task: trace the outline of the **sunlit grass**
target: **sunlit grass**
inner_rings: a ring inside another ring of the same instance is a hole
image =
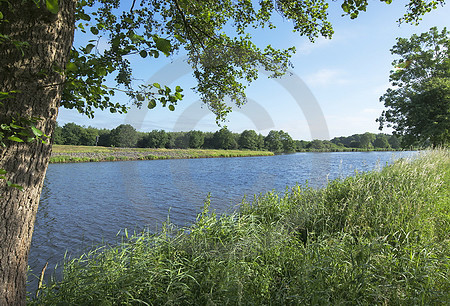
[[[259,305],[311,304],[326,305],[358,304],[367,305],[448,305],[450,301],[449,261],[450,249],[450,156],[449,150],[437,150],[422,154],[415,160],[400,160],[378,172],[374,171],[331,182],[327,187],[319,190],[306,187],[296,186],[281,194],[270,193],[244,201],[236,212],[219,216],[209,210],[209,199],[205,204],[205,208],[191,227],[179,229],[167,222],[159,233],[140,232],[117,247],[102,247],[66,263],[63,281],[47,284],[40,290],[39,299],[30,303],[38,305],[55,305],[60,303],[74,305],[144,304],[153,305],[222,305],[226,304]]]
[[[53,151],[54,155],[50,158],[50,163],[65,163],[74,162],[105,161],[128,160],[143,160],[166,159],[193,158],[231,157],[264,156],[269,156],[274,155],[273,152],[265,151],[224,150],[202,149],[163,149],[141,148],[120,148],[106,147],[84,146],[62,145],[53,145]]]

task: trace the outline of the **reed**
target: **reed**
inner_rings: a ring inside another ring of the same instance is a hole
[[[159,233],[142,232],[126,238],[119,246],[104,246],[66,262],[62,281],[45,283],[37,299],[29,301],[31,305],[108,305],[112,304],[179,305],[234,304],[238,305],[337,304],[449,305],[450,301],[449,263],[450,253],[450,156],[449,150],[433,150],[425,153],[415,160],[401,160],[382,169],[331,182],[324,189],[313,189],[306,186],[296,186],[281,193],[272,192],[244,200],[237,210],[225,215],[217,215],[209,209],[209,198],[194,224],[185,228],[175,228],[168,219]]]
[[[62,145],[53,145],[53,155],[50,159],[50,163],[62,163],[85,162],[112,161],[141,160],[171,159],[194,158],[232,157],[263,156],[271,156],[275,153],[267,151],[228,150],[198,149],[161,149],[139,148],[124,148],[104,147],[84,146]]]

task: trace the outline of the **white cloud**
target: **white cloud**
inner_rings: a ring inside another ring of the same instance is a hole
[[[341,115],[325,115],[329,127],[330,133],[331,138],[343,136],[347,136],[355,134],[368,132],[375,133],[381,133],[378,129],[378,124],[375,120],[378,116],[374,113],[368,113],[364,111],[349,116]]]
[[[373,88],[372,93],[378,96],[380,96],[386,93],[387,89],[390,88],[394,89],[396,87],[391,86],[391,84],[390,83],[387,83],[380,85]]]
[[[322,69],[310,75],[309,75],[304,78],[305,82],[310,86],[315,86],[336,85],[345,85],[350,83],[350,80],[345,78],[345,72],[341,70],[331,69]]]
[[[381,112],[385,109],[381,108],[366,108],[362,110],[362,113],[371,115],[373,114],[377,115],[381,114]]]
[[[306,40],[300,44],[297,48],[298,52],[296,53],[299,55],[305,55],[309,54],[314,50],[325,47],[329,46],[333,42],[335,41],[335,38],[331,39],[328,39],[321,36],[322,37],[317,38],[315,42],[312,42],[308,40]]]

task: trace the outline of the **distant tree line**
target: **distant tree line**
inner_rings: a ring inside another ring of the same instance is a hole
[[[344,137],[337,137],[331,140],[315,140],[311,141],[299,140],[294,140],[287,132],[272,130],[265,136],[252,130],[246,130],[241,133],[233,133],[225,127],[215,132],[190,131],[186,132],[167,132],[163,130],[154,130],[150,132],[139,132],[129,124],[123,124],[111,130],[80,126],[74,123],[68,123],[63,126],[56,126],[53,138],[54,144],[69,145],[75,145],[117,147],[125,147],[183,149],[191,148],[218,149],[265,150],[276,152],[326,151],[358,150],[383,149],[381,150],[401,149],[401,139],[394,135],[366,133]]]
[[[381,133],[377,134],[367,132],[363,134],[356,134],[349,136],[336,137],[329,141],[327,140],[299,141],[295,141],[296,145],[296,151],[339,151],[346,150],[344,151],[357,150],[398,150],[403,148],[401,142],[402,141],[401,137]]]

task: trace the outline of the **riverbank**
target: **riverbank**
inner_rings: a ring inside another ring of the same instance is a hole
[[[162,149],[140,148],[120,148],[92,146],[54,145],[50,161],[50,163],[94,162],[107,161],[142,160],[171,159],[202,158],[235,157],[262,156],[273,156],[274,152],[263,151],[224,150],[196,149]]]
[[[448,150],[432,151],[413,161],[403,159],[385,168],[330,182],[326,188],[292,187],[285,194],[271,193],[243,202],[239,211],[229,215],[218,216],[210,211],[208,200],[203,211],[191,227],[179,229],[167,223],[159,234],[144,232],[134,236],[120,246],[100,248],[66,263],[63,282],[45,285],[39,294],[40,300],[31,301],[31,305],[53,305],[63,302],[76,305],[92,304],[248,304],[343,304],[444,305],[450,302],[449,264],[450,250],[450,154]]]

